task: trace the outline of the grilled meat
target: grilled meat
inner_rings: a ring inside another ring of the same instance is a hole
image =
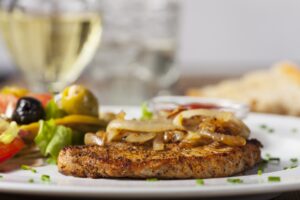
[[[165,149],[161,151],[157,151],[153,150],[152,146],[141,146],[125,143],[118,142],[114,143],[110,143],[105,146],[90,145],[82,146],[72,146],[64,148],[60,153],[58,159],[58,168],[61,173],[74,176],[81,177],[100,178],[104,177],[113,178],[149,178],[154,177],[162,179],[176,179],[199,178],[207,178],[231,176],[251,168],[260,161],[260,150],[261,144],[256,140],[248,140],[246,145],[241,147],[231,147],[215,142],[208,145],[191,148],[182,148],[175,144],[167,144]]]

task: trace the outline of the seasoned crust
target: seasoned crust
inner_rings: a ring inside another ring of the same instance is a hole
[[[206,146],[194,148],[180,148],[176,145],[169,145],[162,151],[155,151],[150,147],[140,146],[136,146],[126,143],[113,143],[103,147],[94,145],[88,146],[72,146],[64,148],[60,153],[58,159],[58,168],[61,173],[74,176],[81,177],[100,178],[104,177],[109,178],[149,178],[154,177],[162,179],[176,179],[199,178],[206,178],[230,176],[241,172],[251,168],[260,161],[260,150],[261,144],[256,140],[249,140],[245,146],[241,147],[230,147],[215,143]]]

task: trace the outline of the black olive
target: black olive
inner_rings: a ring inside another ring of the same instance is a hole
[[[15,121],[19,124],[27,124],[38,121],[38,120],[46,118],[45,117],[45,112],[42,105],[40,101],[34,98],[30,97],[23,97],[18,100],[15,111],[14,112],[12,117],[13,121]]]

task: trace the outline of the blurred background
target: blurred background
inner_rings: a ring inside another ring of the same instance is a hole
[[[296,0],[228,0],[224,1],[212,0],[191,0],[173,1],[155,0],[145,1],[133,0],[127,1],[117,0],[111,1],[99,0],[97,7],[103,21],[103,32],[100,45],[93,59],[77,82],[88,84],[95,91],[105,104],[134,104],[155,95],[164,94],[182,93],[187,87],[198,86],[204,83],[212,83],[223,78],[238,76],[250,70],[261,68],[268,68],[272,63],[282,60],[292,60],[296,62],[300,60],[300,27],[297,22],[300,17],[300,1]],[[5,78],[10,80],[21,79],[17,76],[15,65],[6,49],[3,41],[0,43],[0,74]]]

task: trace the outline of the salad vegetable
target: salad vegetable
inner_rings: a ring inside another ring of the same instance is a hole
[[[30,152],[31,145],[38,147],[43,157],[48,158],[48,162],[56,162],[60,150],[67,145],[83,144],[85,132],[94,132],[103,128],[107,125],[107,121],[99,119],[98,102],[95,96],[85,87],[78,85],[74,85],[66,88],[60,93],[56,95],[49,93],[32,93],[25,89],[16,87],[6,87],[0,90],[0,112],[1,116],[0,121],[0,162],[3,162],[11,158],[25,147],[23,152]],[[22,165],[18,165],[23,169],[30,169],[30,166]]]
[[[45,117],[45,112],[42,105],[39,100],[35,99],[31,97],[23,97],[18,100],[16,108],[13,114],[12,119],[18,123],[19,124],[27,124],[38,121],[38,120],[46,118]]]
[[[1,94],[8,95],[12,95],[16,97],[22,97],[28,94],[30,92],[27,89],[23,88],[21,88],[13,86],[5,86],[7,87],[3,87],[1,91]]]
[[[24,146],[25,145],[23,141],[18,137],[16,137],[11,143],[7,144],[0,143],[0,163],[1,163],[12,157],[21,150]]]
[[[146,102],[142,104],[141,109],[142,113],[141,120],[151,120],[153,116],[153,114],[149,109]]]
[[[73,144],[72,143],[72,130],[69,128],[59,125],[58,127],[53,120],[47,121],[43,121],[43,120],[38,123],[40,123],[40,127],[37,135],[35,139],[34,140],[36,144],[39,148],[41,152],[44,156],[46,156],[50,155],[50,157],[54,160],[56,160],[60,150],[65,146]]]
[[[45,109],[46,114],[46,118],[47,120],[52,119],[61,118],[65,116],[67,114],[61,109],[60,109],[53,99],[49,101]]]
[[[98,117],[98,112],[99,106],[96,97],[92,94],[93,93],[84,87],[79,85],[74,85],[64,89],[64,90],[61,94],[61,101],[60,99],[61,108],[69,114],[89,115]]]
[[[72,126],[77,125],[94,125],[100,127],[98,128],[106,126],[106,122],[105,121],[95,117],[82,115],[67,115],[66,117],[54,119],[55,124],[58,125]],[[24,125],[20,127],[22,130],[29,131],[33,133],[38,133],[39,125],[41,125],[37,122],[26,125]]]

